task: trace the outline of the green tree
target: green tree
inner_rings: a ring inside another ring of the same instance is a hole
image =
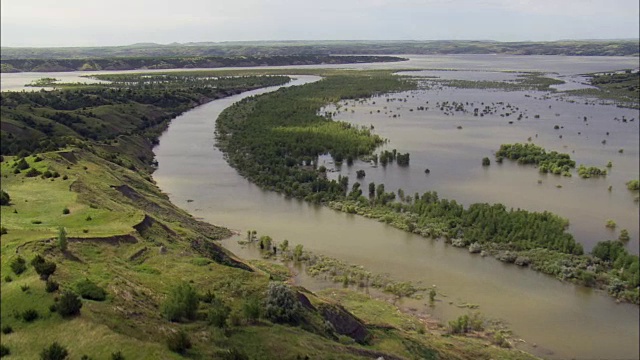
[[[40,354],[40,360],[63,360],[68,357],[68,353],[67,349],[56,342],[54,342],[48,347],[44,348]]]
[[[432,287],[429,292],[429,296],[430,302],[434,302],[437,294],[435,287]]]
[[[265,302],[265,317],[275,323],[283,323],[296,324],[300,321],[302,313],[302,309],[295,292],[284,283],[270,282]]]
[[[11,353],[9,348],[3,344],[1,344],[0,347],[0,357],[4,357],[5,356],[10,355],[10,352]]]
[[[61,316],[65,317],[69,317],[74,316],[79,314],[82,307],[82,302],[77,294],[70,291],[65,291],[62,295],[58,301],[55,306],[56,310]]]
[[[80,281],[76,284],[76,288],[78,292],[81,297],[86,299],[98,301],[102,301],[106,299],[107,294],[105,290],[90,280],[86,278]]]
[[[26,262],[21,256],[17,256],[17,257],[13,259],[10,265],[10,266],[12,270],[16,275],[20,275],[22,273],[26,270]]]
[[[271,250],[272,242],[272,238],[269,236],[264,235],[266,236],[260,236],[259,245],[261,250],[265,250],[267,251]]]
[[[10,204],[10,197],[8,193],[3,190],[0,190],[0,206],[5,206]]]
[[[58,233],[58,243],[59,249],[63,252],[67,251],[68,243],[67,234],[65,229],[64,227],[60,227]]]
[[[168,336],[167,341],[167,345],[170,350],[177,353],[181,354],[185,354],[192,346],[191,342],[187,334],[184,330],[180,330],[177,332],[173,333]]]
[[[169,321],[175,322],[183,320],[191,320],[195,319],[199,301],[198,295],[194,288],[187,283],[182,283],[172,289],[162,306],[162,312]]]
[[[41,255],[37,255],[32,259],[31,264],[39,275],[42,280],[46,280],[55,272],[56,268],[56,264],[52,262],[46,261]]]
[[[281,252],[282,250],[283,252],[288,250],[289,243],[287,239],[285,239],[280,245]]]
[[[249,297],[243,304],[243,312],[246,319],[252,322],[260,318],[261,312],[261,305],[260,300],[256,297]]]
[[[209,324],[219,328],[225,328],[227,324],[227,320],[231,312],[231,309],[219,299],[217,298],[212,301],[211,307],[208,314],[208,320]]]
[[[297,261],[301,260],[303,255],[303,245],[299,244],[295,246],[293,254],[294,259]]]
[[[627,229],[622,229],[620,232],[618,239],[620,241],[624,242],[628,242],[630,239],[629,233]]]

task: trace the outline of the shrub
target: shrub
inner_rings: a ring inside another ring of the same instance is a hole
[[[55,272],[56,268],[56,264],[52,262],[46,261],[41,255],[37,255],[32,259],[31,264],[39,275],[42,280],[46,280]]]
[[[2,333],[5,334],[11,334],[13,331],[12,327],[10,325],[6,325],[2,327]]]
[[[106,291],[88,279],[86,279],[77,283],[76,288],[79,294],[82,298],[91,300],[102,301],[106,299]]]
[[[70,214],[70,210],[66,207],[65,207],[62,212],[64,215]]]
[[[12,270],[16,275],[20,275],[22,273],[26,270],[26,261],[21,257],[19,256],[13,260],[12,261],[10,265],[10,266]]]
[[[226,326],[226,322],[230,314],[231,310],[228,306],[226,306],[220,299],[216,299],[212,302],[212,306],[209,311],[208,316],[208,320],[209,324],[219,328],[223,328]]]
[[[179,321],[183,319],[191,320],[195,319],[199,300],[196,291],[187,283],[183,283],[172,289],[167,299],[162,306],[162,312],[169,321]]]
[[[187,334],[182,330],[181,330],[176,333],[172,333],[172,334],[168,336],[167,341],[168,348],[172,351],[177,353],[182,354],[186,353],[192,346],[191,342]]]
[[[0,235],[4,235],[8,233],[6,232],[8,232],[6,227],[2,226],[0,226]]]
[[[494,335],[492,339],[492,343],[500,347],[505,348],[509,348],[512,346],[511,345],[503,333],[504,332],[499,331],[494,334]]]
[[[69,291],[65,291],[59,300],[56,306],[56,309],[59,314],[64,317],[68,317],[78,315],[82,306],[82,302],[78,296],[74,293]]]
[[[4,357],[5,356],[10,355],[10,349],[6,346],[3,344],[1,345],[0,346],[0,357]]]
[[[467,333],[472,330],[479,331],[483,329],[483,321],[478,312],[471,315],[463,315],[459,317],[455,320],[449,321],[449,329],[452,334],[462,334]]]
[[[34,177],[38,176],[42,174],[41,172],[34,168],[30,168],[25,174],[26,177]]]
[[[64,227],[60,227],[59,229],[58,236],[58,245],[61,251],[66,251],[68,246],[68,243],[66,231]]]
[[[4,206],[9,205],[10,201],[10,197],[8,193],[7,194],[4,190],[0,190],[0,206]]]
[[[68,356],[68,350],[56,342],[54,342],[48,347],[44,348],[40,354],[40,360],[65,360]]]
[[[14,165],[18,171],[27,169],[30,167],[29,165],[23,157],[20,161],[19,161]]]
[[[475,242],[471,244],[468,249],[470,253],[480,253],[482,250],[482,246],[480,243],[476,242]]]
[[[21,284],[20,289],[24,292],[28,291],[30,287],[27,285],[22,285]]]
[[[618,239],[619,241],[624,242],[628,242],[630,239],[629,233],[627,229],[622,229],[620,232]]]
[[[488,157],[484,157],[482,160],[482,166],[489,166],[490,164],[490,159]]]
[[[121,351],[116,351],[118,352],[113,352],[111,355],[111,360],[125,360],[125,358]]]
[[[26,322],[32,322],[36,320],[39,316],[38,312],[34,309],[28,309],[21,313],[21,315],[22,319]]]
[[[12,279],[10,275],[6,275],[4,279],[6,283],[12,282]]]
[[[277,323],[284,323],[297,324],[301,317],[302,311],[295,292],[286,285],[281,283],[271,282],[269,286],[267,293],[265,308],[265,317],[271,321]]]
[[[259,299],[254,297],[251,297],[244,302],[243,307],[243,311],[244,315],[247,320],[252,321],[259,319],[261,312],[261,305]]]
[[[215,297],[215,294],[210,290],[206,290],[208,291],[204,294],[200,296],[200,300],[205,303],[210,304],[214,301]]]
[[[59,287],[59,284],[55,281],[51,280],[47,280],[45,286],[45,288],[46,292],[51,293],[57,291]]]

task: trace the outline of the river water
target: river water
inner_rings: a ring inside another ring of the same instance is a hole
[[[154,150],[159,166],[153,177],[174,203],[201,219],[245,233],[249,228],[271,236],[277,241],[288,239],[291,244],[303,244],[306,249],[364,266],[375,272],[386,273],[396,279],[413,281],[427,286],[436,285],[440,294],[445,294],[433,309],[426,306],[425,301],[407,300],[407,305],[427,309],[434,316],[445,321],[467,312],[454,304],[471,303],[479,305],[479,311],[489,318],[505,320],[513,331],[527,342],[518,346],[547,358],[606,359],[638,359],[638,306],[617,303],[606,295],[590,289],[561,282],[530,270],[504,264],[493,259],[471,255],[466,251],[395,229],[381,223],[264,191],[241,177],[226,162],[222,154],[215,146],[213,131],[219,113],[233,103],[247,96],[275,90],[269,87],[214,101],[192,110],[174,119]],[[399,119],[407,123],[390,123],[388,116],[359,118],[375,108],[370,103],[341,114],[348,121],[376,124],[376,132],[391,139],[391,146],[412,153],[412,168],[431,167],[434,181],[415,180],[411,170],[404,173],[395,168],[367,170],[367,182],[377,178],[416,191],[436,190],[447,197],[461,201],[509,202],[511,198],[488,190],[486,177],[505,178],[516,176],[517,181],[537,183],[537,169],[521,168],[509,163],[484,169],[475,166],[489,149],[503,143],[481,140],[507,126],[490,117],[479,123],[466,118],[461,131],[448,124],[441,114],[431,111],[412,117],[408,111],[409,99]],[[482,55],[466,56],[415,56],[409,62],[331,67],[362,68],[550,71],[567,77],[584,73],[637,67],[637,58],[518,57]],[[459,131],[472,143],[461,152],[477,147],[478,153],[467,165],[473,168],[464,177],[481,179],[478,185],[460,184],[452,174],[457,166],[447,166],[446,152],[461,153],[455,148],[447,147],[447,136],[459,141],[454,132]],[[541,184],[548,192],[534,193],[529,185],[521,190],[516,183],[509,185],[508,192],[522,192],[529,195],[515,195],[514,206],[533,210],[546,209],[544,197],[561,197],[570,192],[568,183],[554,194],[556,177]],[[541,137],[550,139],[540,145],[554,147],[558,145],[546,131],[547,127],[527,124],[515,133],[508,132],[505,139],[524,141],[538,131]],[[525,100],[524,93],[486,92],[491,96],[514,103]],[[237,237],[223,243],[240,256],[255,257],[255,252],[237,245]],[[614,170],[628,171],[637,177],[637,168],[614,157]],[[567,124],[565,137],[569,137],[570,117],[582,115],[563,108],[560,112]],[[293,85],[318,80],[310,76],[297,76]],[[424,129],[413,137],[395,128],[407,127],[410,133],[421,125]],[[553,108],[541,117],[550,119],[547,125],[557,122]],[[303,285],[315,290],[327,285],[308,280]],[[603,185],[595,181],[580,184],[594,185],[593,193],[600,192]],[[629,199],[613,191],[611,196],[621,196],[616,201],[625,205]],[[623,207],[637,219],[637,207]],[[577,159],[581,153],[576,139],[573,148]],[[574,223],[570,231],[579,234],[582,230]],[[415,96],[421,101],[426,93],[403,94]],[[633,142],[625,147],[625,153],[632,151]],[[576,177],[556,181],[583,181]],[[541,110],[534,107],[528,111],[529,115]],[[448,175],[454,188],[446,187]],[[455,94],[440,94],[451,100]],[[634,133],[637,145],[637,115]],[[559,101],[554,106],[573,104]],[[619,115],[613,110],[606,118]],[[417,160],[429,159],[425,164]]]

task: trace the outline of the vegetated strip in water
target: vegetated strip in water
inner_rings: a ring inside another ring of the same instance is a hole
[[[393,280],[387,275],[374,273],[360,266],[349,264],[334,258],[313,253],[304,249],[301,244],[293,246],[286,239],[279,243],[266,234],[258,238],[255,231],[248,231],[246,240],[238,241],[242,245],[256,245],[260,247],[262,258],[287,262],[293,261],[305,265],[305,270],[311,277],[330,276],[329,280],[346,286],[353,285],[360,287],[371,287],[379,289],[399,297],[411,297],[422,298],[422,292],[426,289],[409,282],[400,282]]]
[[[398,228],[432,238],[442,237],[456,246],[469,247],[470,252],[492,255],[503,261],[533,268],[556,277],[589,286],[607,289],[613,297],[638,304],[638,257],[623,249],[607,256],[595,251],[593,256],[584,254],[582,246],[567,231],[568,221],[548,212],[539,213],[522,210],[507,210],[504,205],[474,204],[465,209],[454,200],[439,199],[435,191],[406,197],[401,189],[398,194],[385,192],[384,184],[369,183],[368,196],[364,196],[359,183],[355,183],[349,192],[349,177],[339,177],[338,181],[327,179],[322,167],[317,168],[318,155],[330,153],[337,162],[345,157],[361,158],[370,157],[373,150],[382,143],[382,139],[365,128],[357,128],[347,123],[334,121],[316,114],[325,104],[343,99],[370,96],[376,93],[410,89],[416,85],[383,72],[368,72],[329,76],[317,83],[280,90],[276,92],[243,100],[224,110],[217,121],[216,130],[218,145],[227,156],[229,163],[244,176],[262,187],[316,203],[324,203],[334,209],[378,219]]]
[[[372,272],[361,266],[346,263],[337,259],[313,253],[304,249],[300,243],[293,248],[287,239],[279,243],[266,234],[258,238],[256,231],[248,231],[246,240],[237,241],[242,245],[259,246],[263,259],[280,262],[285,264],[294,263],[303,265],[306,273],[315,278],[323,277],[335,283],[341,283],[343,287],[356,286],[360,288],[374,288],[393,295],[398,298],[407,297],[422,299],[428,293],[430,306],[435,306],[436,297],[440,298],[449,296],[438,291],[435,286],[428,289],[408,281],[401,282],[393,280],[387,275]],[[509,348],[513,346],[510,340],[512,334],[501,321],[484,318],[477,310],[467,315],[463,315],[448,323],[447,332],[451,334],[465,334],[473,330],[476,336],[480,336],[501,347]],[[253,264],[262,270],[270,274],[272,278],[278,281],[284,281],[290,278],[290,273],[262,261],[254,261]],[[478,309],[479,305],[467,303],[449,303],[459,308],[464,308],[472,310]],[[476,326],[469,326],[468,321],[474,322]],[[438,327],[444,328],[442,324],[438,323]]]
[[[511,160],[516,160],[521,164],[531,164],[539,166],[539,172],[544,174],[549,173],[571,177],[571,169],[575,167],[575,161],[571,159],[569,154],[563,153],[559,153],[555,151],[547,152],[545,149],[534,144],[523,144],[518,143],[514,144],[502,144],[500,148],[496,153],[496,162],[501,163],[505,157]],[[581,164],[578,169],[578,175],[583,178],[588,178],[602,176],[606,176],[607,170],[592,166],[588,167]]]
[[[522,73],[516,81],[481,81],[459,80],[433,79],[430,78],[423,83],[428,86],[438,85],[457,88],[488,89],[498,89],[506,91],[518,91],[527,90],[548,91],[555,92],[555,89],[551,88],[552,85],[564,84],[564,81],[545,77],[543,73],[533,72],[526,73]]]
[[[612,100],[620,107],[624,107],[636,109],[640,109],[640,71],[628,70],[621,72],[611,72],[596,74],[588,74],[591,85],[595,86],[599,89],[584,89],[568,91],[567,93],[574,95],[590,96],[606,100]]]

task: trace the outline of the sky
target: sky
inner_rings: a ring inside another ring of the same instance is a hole
[[[275,40],[486,40],[509,41],[550,41],[568,39],[606,39],[639,38],[639,19],[640,13],[638,0],[179,0],[113,0],[105,1],[83,0],[1,0],[0,5],[1,47],[90,46],[113,46],[147,42],[166,44],[170,43]]]

